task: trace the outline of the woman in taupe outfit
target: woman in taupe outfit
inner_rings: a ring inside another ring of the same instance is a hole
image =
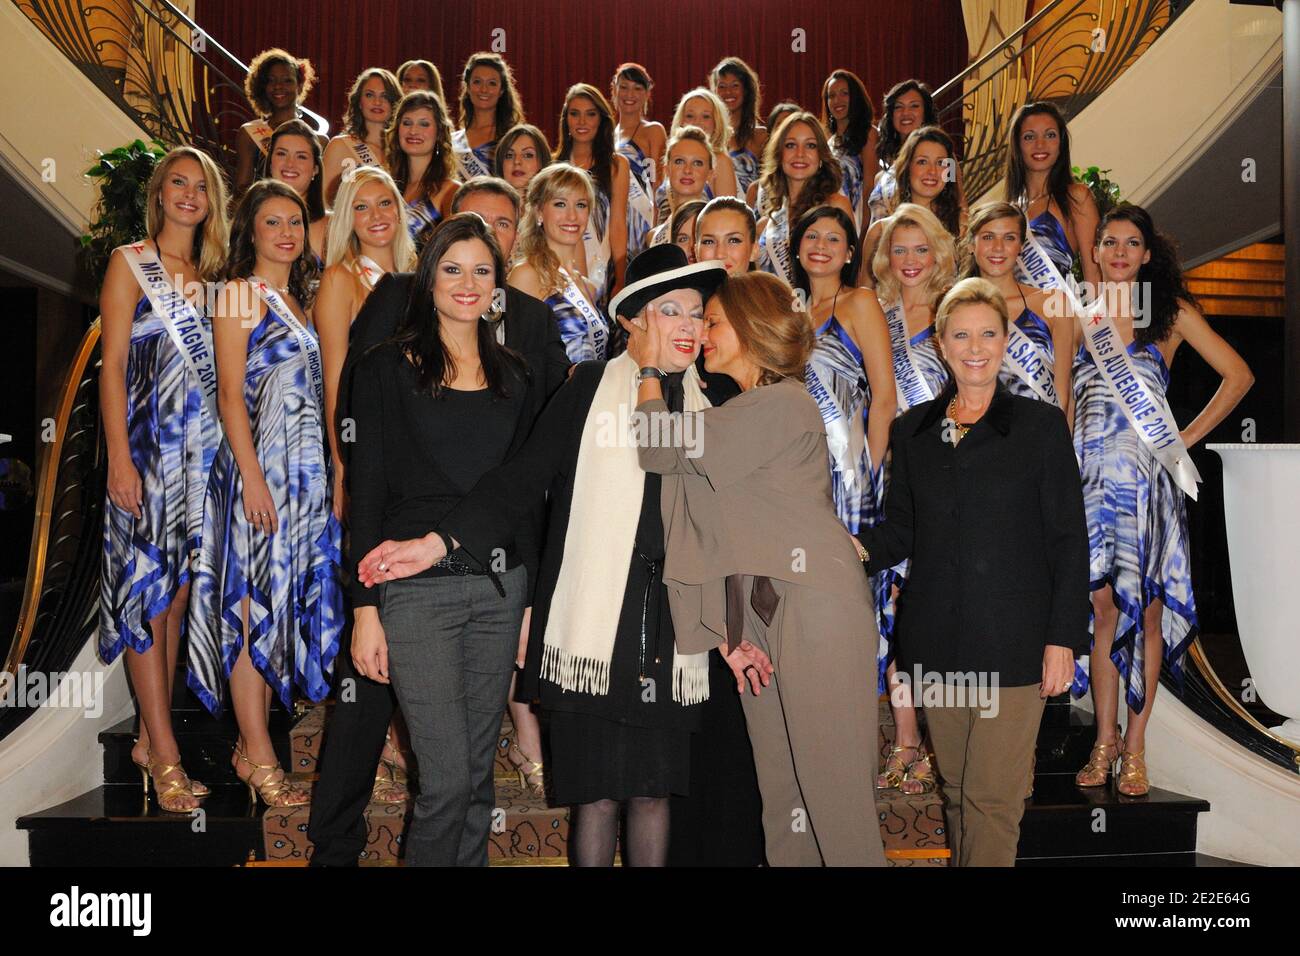
[[[675,346],[670,338],[627,322],[629,355],[642,367],[637,410],[645,415],[639,461],[645,470],[663,475],[663,515],[667,538],[665,575],[679,651],[688,654],[745,638],[767,652],[775,669],[769,684],[742,698],[762,796],[767,858],[771,865],[884,865],[872,787],[877,747],[876,651],[878,639],[867,577],[832,505],[825,433],[819,409],[802,384],[804,366],[814,340],[805,316],[793,310],[790,287],[769,273],[751,273],[729,278],[706,305],[705,368],[732,376],[744,392],[724,406],[686,414],[696,421],[670,419],[656,372]]]

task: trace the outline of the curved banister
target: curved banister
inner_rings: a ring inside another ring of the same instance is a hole
[[[141,128],[168,146],[187,144],[202,147],[230,171],[235,167],[234,134],[242,123],[253,118],[242,88],[249,67],[209,35],[186,14],[168,0],[12,0],[17,8],[86,76]],[[304,108],[303,112],[323,136],[330,126],[322,116]],[[98,144],[106,148],[119,144]]]

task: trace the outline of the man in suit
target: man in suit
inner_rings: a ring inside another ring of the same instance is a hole
[[[367,842],[365,811],[396,704],[392,688],[357,676],[346,651],[337,658],[339,697],[324,739],[320,762],[320,777],[314,788],[308,832],[314,846],[311,865],[355,865]],[[525,357],[532,375],[542,379],[547,397],[567,379],[570,365],[552,313],[544,302],[508,286],[505,291],[505,317],[497,326],[498,340]],[[391,273],[381,279],[351,326],[349,349],[341,375],[338,406],[341,421],[347,419],[352,370],[362,353],[395,334],[409,294],[413,273]],[[510,258],[516,236],[520,202],[517,192],[504,180],[479,176],[462,185],[453,198],[452,213],[477,212],[494,231],[506,260]],[[340,453],[346,465],[351,447],[342,442]]]

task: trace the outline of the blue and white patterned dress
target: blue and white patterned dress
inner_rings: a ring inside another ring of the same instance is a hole
[[[431,236],[433,229],[442,217],[440,212],[427,195],[419,199],[407,203],[408,223],[408,233],[416,245],[417,251],[421,250]]]
[[[1176,677],[1182,677],[1184,656],[1199,630],[1190,570],[1185,495],[1168,472],[1136,434],[1085,346],[1075,358],[1073,388],[1075,401],[1073,441],[1080,465],[1090,545],[1090,589],[1111,585],[1119,615],[1111,656],[1125,683],[1127,703],[1140,713],[1147,697],[1144,675],[1144,611],[1155,598],[1164,602],[1162,625],[1165,660]],[[1133,343],[1128,348],[1135,372],[1155,397],[1165,395],[1170,373],[1156,345]],[[1087,689],[1087,677],[1076,664],[1075,696],[1081,696]]]
[[[867,202],[870,215],[869,226],[880,220],[889,217],[897,204],[897,181],[891,167],[887,166],[882,168],[881,172],[871,191]]]
[[[627,256],[629,262],[649,244],[649,235],[655,223],[655,212],[652,168],[653,164],[633,139],[619,141],[616,150],[628,160],[630,169],[627,214],[627,229],[628,233]]]
[[[792,252],[790,248],[789,216],[788,202],[769,214],[766,225],[758,237],[759,252],[757,262],[759,269],[775,275],[793,286]]]
[[[1051,331],[1045,320],[1026,306],[1015,320],[1015,324],[1025,336],[1033,342],[1049,361],[1054,361],[1054,350]],[[1005,359],[999,371],[999,380],[1013,394],[1037,400],[1041,398],[1036,391],[1012,370]]]
[[[816,342],[805,369],[805,386],[817,403],[826,427],[832,485],[832,498],[840,521],[851,534],[878,524],[882,517],[883,470],[873,465],[866,439],[866,431],[871,395],[861,352],[833,313],[816,332]],[[882,609],[888,605],[890,580],[887,571],[872,576],[876,607]],[[891,652],[882,629],[878,652],[878,692],[883,692],[885,672]],[[882,613],[877,626],[883,628]]]
[[[1071,271],[1074,255],[1062,224],[1048,209],[1028,223],[1029,230],[1044,248],[1056,269],[1064,277],[1068,277]]]
[[[839,193],[847,198],[853,211],[854,221],[860,232],[863,226],[864,205],[865,195],[861,155],[843,152],[836,144],[831,149],[841,165],[841,181]]]
[[[219,714],[224,704],[229,675],[244,642],[240,603],[248,597],[250,659],[288,709],[293,685],[315,702],[329,693],[329,677],[343,627],[343,599],[341,579],[341,528],[331,510],[332,484],[329,457],[323,434],[323,417],[297,335],[268,309],[249,337],[244,393],[258,458],[279,519],[279,531],[265,536],[245,519],[241,476],[228,440],[221,443],[211,470],[203,513],[203,537],[191,600],[188,684],[211,713]]]
[[[751,184],[759,178],[760,172],[758,156],[747,148],[728,151],[734,169],[738,187],[737,196],[743,201]]]
[[[493,139],[477,147],[471,147],[468,140],[467,130],[457,129],[452,132],[452,146],[457,162],[457,177],[462,183],[476,176],[493,176],[494,152],[497,140]]]
[[[949,379],[949,372],[938,351],[934,326],[930,325],[910,337],[911,350],[918,373],[936,399],[947,386]],[[904,587],[910,571],[910,558],[883,572],[885,581],[882,587],[883,598],[878,604],[882,642],[887,642],[892,652],[895,635],[896,605],[889,597],[892,586]],[[898,416],[907,410],[900,399],[897,410]],[[887,467],[884,484],[887,493],[889,477]],[[891,347],[897,347],[892,341],[893,332],[891,328]]]
[[[103,662],[110,663],[127,647],[143,654],[153,642],[149,621],[171,605],[179,589],[191,579],[190,559],[201,540],[204,495],[210,470],[221,438],[220,424],[208,412],[197,377],[175,346],[162,317],[153,312],[148,298],[143,295],[133,315],[126,370],[127,438],[132,462],[141,477],[143,501],[140,520],[106,499],[101,582],[99,648]],[[210,320],[201,314],[204,332],[211,337]]]
[[[568,281],[565,287],[549,296],[544,300],[554,316],[570,362],[576,364],[583,361],[596,360],[602,361],[610,358],[610,326],[601,310],[593,306],[585,297],[578,283],[570,273],[562,269],[561,274]]]

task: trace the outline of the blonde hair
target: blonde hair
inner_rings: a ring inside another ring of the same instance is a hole
[[[209,282],[220,277],[227,256],[230,234],[229,195],[224,177],[220,169],[208,154],[192,146],[178,146],[169,151],[157,164],[148,184],[146,192],[146,231],[150,239],[156,240],[164,225],[165,219],[162,211],[161,196],[162,187],[171,166],[181,158],[190,158],[197,162],[203,171],[209,210],[199,229],[195,230],[192,258],[201,279]]]
[[[675,136],[685,123],[683,117],[686,105],[691,99],[702,98],[709,102],[714,112],[714,131],[709,138],[714,156],[727,152],[727,146],[732,134],[729,111],[719,97],[710,88],[698,87],[689,91],[680,98],[676,107],[670,129],[670,135]]]
[[[797,309],[794,291],[780,278],[767,272],[755,271],[727,277],[715,294],[748,359],[760,368],[759,385],[771,384],[787,377],[804,382],[806,362],[815,344],[815,337],[806,313]]]
[[[354,231],[355,219],[353,204],[356,195],[365,184],[378,182],[391,192],[398,209],[397,232],[392,245],[395,272],[412,271],[416,260],[415,246],[409,234],[407,206],[391,175],[381,167],[361,166],[344,176],[335,202],[326,237],[326,268],[342,263],[355,273],[354,265],[360,253],[360,243]]]
[[[960,280],[945,294],[937,307],[934,324],[936,337],[942,338],[952,314],[957,308],[969,305],[980,304],[991,307],[1000,317],[1003,334],[1007,334],[1009,327],[1009,311],[1004,297],[990,281],[976,276]]]
[[[903,203],[886,219],[871,264],[872,272],[876,280],[876,291],[882,306],[893,302],[900,295],[900,283],[889,268],[890,248],[894,232],[902,226],[913,226],[921,229],[934,253],[935,263],[925,288],[933,300],[937,300],[951,285],[955,277],[956,255],[953,239],[936,216],[929,210],[913,203]]]
[[[718,161],[718,155],[708,136],[700,127],[693,125],[686,125],[676,129],[667,142],[664,155],[665,171],[670,164],[672,151],[679,144],[683,142],[694,142],[703,147],[708,155],[710,171],[714,168]],[[669,181],[667,188],[671,208],[676,211],[677,197]]]
[[[529,183],[518,237],[516,259],[532,266],[537,273],[541,288],[549,294],[564,286],[560,273],[561,262],[549,246],[540,219],[540,210],[564,191],[575,191],[586,198],[590,210],[594,210],[596,199],[595,188],[591,177],[586,171],[569,163],[553,163],[539,171]]]

